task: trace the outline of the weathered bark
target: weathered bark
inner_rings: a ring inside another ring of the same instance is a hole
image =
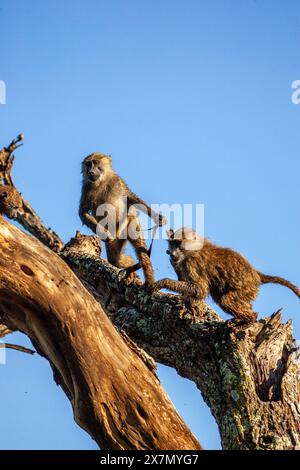
[[[136,283],[127,286],[123,283],[119,283],[117,276],[118,270],[96,256],[95,249],[92,245],[88,246],[88,237],[77,235],[64,249],[63,255],[101,303],[116,326],[127,333],[136,343],[158,361],[176,369],[179,374],[194,381],[202,393],[218,424],[224,449],[294,449],[300,447],[300,359],[299,352],[292,337],[292,323],[280,324],[280,312],[243,329],[228,326],[207,304],[196,304],[191,312],[177,296],[162,294],[150,296]]]
[[[7,222],[0,215],[0,321],[7,329],[21,331],[29,337],[38,352],[49,360],[57,383],[61,385],[72,404],[76,422],[90,434],[102,448],[113,449],[201,449],[200,445],[179,416],[160,384],[154,372],[151,360],[144,361],[145,354],[140,354],[138,349],[130,340],[122,339],[100,306],[84,287],[65,262],[35,239],[25,234]]]

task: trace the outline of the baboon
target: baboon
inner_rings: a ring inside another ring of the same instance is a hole
[[[139,209],[143,211],[154,220],[156,225],[161,226],[167,223],[166,218],[152,210],[144,201],[131,191],[123,179],[115,173],[112,167],[112,157],[101,153],[93,153],[84,159],[82,163],[82,170],[83,178],[79,214],[83,224],[87,226],[105,242],[108,261],[116,267],[127,269],[134,264],[131,256],[127,256],[123,253],[127,239],[133,246],[143,271],[146,285],[152,285],[154,281],[154,275],[149,255],[141,228],[135,205],[139,205]],[[110,226],[114,227],[113,231]]]
[[[198,300],[203,300],[210,295],[217,304],[227,313],[231,315],[238,321],[242,323],[254,322],[258,314],[252,310],[252,303],[257,297],[260,285],[267,283],[277,283],[289,287],[300,299],[300,290],[288,281],[280,277],[264,275],[255,269],[243,256],[229,248],[218,247],[208,240],[199,236],[196,231],[188,228],[182,228],[175,232],[172,230],[168,231],[168,248],[167,253],[170,257],[171,263],[178,277],[178,281],[169,279],[163,279],[157,282],[151,287],[151,291],[156,291],[163,288],[183,294],[187,299],[194,298]]]

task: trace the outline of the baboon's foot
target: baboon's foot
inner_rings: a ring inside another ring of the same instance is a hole
[[[242,331],[245,330],[252,325],[256,321],[256,317],[252,316],[254,317],[240,318],[235,318],[228,320],[225,322],[227,326],[229,329]]]
[[[125,268],[121,268],[117,276],[119,282],[124,282],[129,285],[131,283],[135,280],[139,279],[138,273],[130,271],[130,269]]]

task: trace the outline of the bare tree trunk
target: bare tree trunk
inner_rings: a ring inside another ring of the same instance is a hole
[[[198,443],[173,409],[153,373],[153,361],[149,355],[159,362],[175,368],[179,374],[195,381],[218,424],[224,449],[295,449],[300,447],[300,354],[292,336],[292,323],[281,324],[280,311],[270,317],[242,329],[226,324],[207,304],[199,303],[189,308],[178,296],[162,294],[148,295],[138,280],[129,285],[118,279],[118,270],[100,258],[101,248],[99,240],[94,236],[88,237],[78,234],[62,249],[62,242],[55,233],[47,230],[28,203],[17,204],[14,192],[8,191],[1,209],[11,218],[17,218],[19,222],[52,250],[58,252],[60,256],[55,255],[27,236],[1,220],[0,243],[0,319],[2,331],[6,328],[23,330],[33,341],[39,351],[49,359],[58,381],[72,401],[76,419],[102,446],[110,448],[200,448]],[[9,147],[0,152],[0,179],[7,186],[13,186],[10,175],[11,163]],[[123,335],[123,339],[116,334],[104,311]],[[66,261],[76,275],[72,274],[60,257]]]
[[[66,264],[56,255],[38,242],[7,222],[0,215],[0,322],[10,329],[23,332],[28,336],[39,353],[48,359],[54,372],[55,381],[61,386],[72,403],[76,422],[90,434],[102,448],[113,449],[201,449],[200,445],[179,416],[157,379],[151,359],[145,360],[135,345],[121,337],[96,301],[88,292]]]

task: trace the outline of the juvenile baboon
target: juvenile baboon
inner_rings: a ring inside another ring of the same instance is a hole
[[[206,239],[201,238],[193,229],[184,228],[176,231],[168,230],[168,247],[167,254],[169,254],[171,263],[178,277],[178,281],[169,279],[163,279],[155,283],[150,290],[155,291],[163,288],[183,294],[187,298],[195,298],[203,300],[210,295],[217,304],[227,313],[231,315],[241,322],[252,322],[256,320],[258,314],[252,310],[252,302],[256,299],[261,284],[270,283],[277,283],[289,287],[300,299],[300,290],[288,281],[280,277],[264,275],[255,269],[243,256],[229,248],[218,247]]]
[[[135,205],[139,205],[140,209],[153,219],[157,225],[161,226],[166,223],[166,218],[152,210],[145,202],[132,192],[122,178],[116,174],[112,167],[112,160],[110,156],[100,153],[93,153],[84,159],[82,163],[82,170],[83,178],[79,214],[82,222],[105,241],[108,261],[115,266],[121,268],[128,268],[134,264],[131,256],[127,256],[123,253],[127,239],[133,246],[143,271],[147,285],[152,285],[154,281],[153,270],[141,228]],[[114,230],[109,229],[113,226]]]

